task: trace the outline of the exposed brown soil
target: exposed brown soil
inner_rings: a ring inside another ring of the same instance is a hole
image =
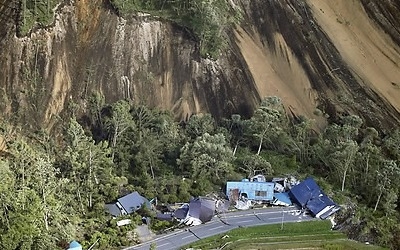
[[[274,46],[275,50],[269,47],[265,47],[261,42],[260,38],[254,33],[251,35],[241,28],[239,26],[235,34],[242,54],[255,81],[259,95],[263,98],[269,96],[277,96],[281,98],[285,106],[293,113],[299,115],[304,115],[312,119],[318,119],[320,125],[324,121],[322,117],[314,115],[317,105],[317,96],[310,83],[306,74],[291,50],[287,45],[281,34],[275,32],[274,41]]]
[[[356,0],[336,1],[313,1],[309,0],[308,2],[318,23],[334,44],[349,67],[355,74],[359,76],[364,88],[371,88],[383,98],[389,102],[400,113],[400,48],[385,31],[380,28],[367,15],[361,2]]]
[[[307,1],[284,0],[280,1],[254,1],[248,2],[240,1],[241,6],[245,11],[245,22],[242,28],[246,31],[239,32],[236,38],[244,58],[256,83],[260,96],[270,95],[270,93],[279,93],[287,106],[297,115],[305,115],[312,118],[317,106],[331,121],[338,121],[342,115],[356,114],[362,117],[368,126],[373,126],[384,132],[397,127],[400,122],[398,81],[399,77],[399,45],[393,39],[396,29],[391,27],[394,18],[385,19],[378,14],[380,22],[372,15],[368,15],[360,1],[345,1],[311,0]],[[377,5],[384,8],[380,12],[397,10],[382,3]],[[273,86],[265,85],[269,79]],[[323,119],[317,116],[319,123]],[[384,32],[390,31],[390,35]]]

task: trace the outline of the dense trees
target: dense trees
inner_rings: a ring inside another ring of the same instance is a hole
[[[384,245],[397,244],[391,231],[396,232],[399,214],[398,201],[399,189],[395,183],[400,176],[399,159],[399,132],[395,131],[381,139],[375,129],[364,127],[361,119],[356,116],[346,116],[337,123],[330,124],[318,135],[313,129],[313,123],[305,118],[290,121],[279,99],[274,97],[265,98],[251,119],[244,120],[238,114],[218,122],[208,114],[194,115],[188,121],[176,123],[170,113],[123,101],[106,105],[101,95],[93,95],[82,126],[74,116],[62,125],[66,132],[56,141],[44,132],[15,135],[7,124],[1,124],[0,131],[7,143],[7,152],[0,160],[0,248],[5,249],[57,248],[58,243],[76,238],[81,240],[86,247],[96,242],[99,248],[131,244],[126,236],[128,228],[117,228],[104,212],[104,204],[130,191],[136,190],[150,199],[157,197],[160,202],[171,202],[186,201],[192,196],[202,195],[219,190],[227,179],[238,179],[260,173],[270,176],[289,173],[302,176],[312,174],[320,176],[329,193],[342,202],[352,200],[359,205],[352,222],[362,228],[360,233],[374,238],[368,239]]]

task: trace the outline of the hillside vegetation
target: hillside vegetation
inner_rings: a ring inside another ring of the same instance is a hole
[[[104,211],[104,204],[113,200],[130,191],[136,190],[149,199],[157,197],[159,201],[169,203],[187,201],[192,196],[197,196],[220,190],[226,180],[238,180],[256,173],[262,173],[270,177],[289,173],[301,178],[311,175],[315,176],[325,191],[343,206],[338,224],[353,238],[395,248],[399,246],[398,237],[399,229],[398,187],[395,183],[399,176],[400,132],[395,130],[386,138],[379,138],[373,128],[365,127],[357,116],[343,117],[340,124],[331,124],[318,136],[312,129],[313,121],[306,118],[294,121],[288,119],[280,99],[275,97],[266,98],[250,119],[243,119],[238,115],[217,122],[208,114],[192,116],[186,123],[176,123],[169,113],[121,101],[108,105],[100,94],[93,94],[86,113],[80,118],[75,118],[80,106],[71,106],[68,120],[60,121],[63,136],[55,138],[43,131],[29,132],[3,121],[0,132],[6,142],[7,149],[0,160],[1,196],[0,245],[1,249],[54,249],[73,238],[82,241],[85,248],[99,239],[97,248],[104,249],[135,244],[136,239],[128,236],[129,227],[118,228]],[[141,217],[133,214],[133,218],[138,224]],[[157,228],[163,228],[161,223],[152,223]]]

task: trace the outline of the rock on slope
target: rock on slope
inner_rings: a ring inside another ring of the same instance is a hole
[[[70,100],[85,105],[88,97],[94,91],[103,93],[109,102],[126,97],[136,102],[172,110],[178,119],[184,119],[193,113],[209,112],[218,117],[236,113],[249,116],[263,96],[277,95],[282,98],[287,109],[294,115],[304,115],[317,120],[322,127],[326,118],[335,119],[341,114],[356,113],[363,117],[369,124],[383,131],[397,126],[400,122],[400,69],[399,1],[389,0],[376,1],[368,0],[310,0],[306,1],[294,0],[271,1],[257,0],[234,0],[230,1],[243,9],[244,20],[242,25],[231,32],[230,49],[216,61],[200,58],[196,44],[188,33],[178,26],[147,15],[132,16],[126,19],[119,18],[102,0],[88,0],[72,1],[60,6],[53,26],[34,31],[28,37],[16,37],[15,32],[15,21],[18,15],[17,1],[0,0],[1,27],[7,27],[0,32],[0,110],[4,116],[10,116],[33,127],[44,125],[49,128],[54,124],[57,116],[65,110]],[[326,116],[316,116],[316,109],[322,110]]]

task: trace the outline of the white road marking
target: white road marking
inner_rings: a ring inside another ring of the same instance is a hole
[[[281,219],[283,218],[281,217],[276,217],[272,218],[267,218],[268,220]]]
[[[243,223],[250,222],[254,222],[254,220],[246,220],[244,221],[238,221],[235,223]]]
[[[160,247],[165,246],[171,243],[168,242],[160,245],[157,245],[157,247]]]
[[[220,226],[216,227],[209,229],[209,231],[214,230],[225,227],[223,226]]]
[[[186,236],[181,239],[186,239],[192,237],[193,237],[195,236],[191,234],[191,235]]]

